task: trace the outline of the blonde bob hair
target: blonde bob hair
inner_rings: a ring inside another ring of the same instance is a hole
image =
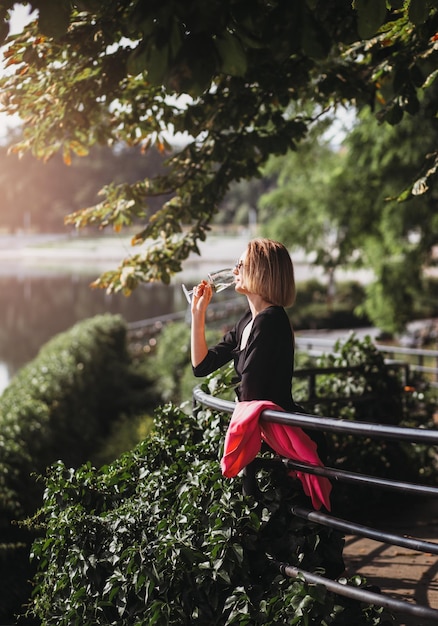
[[[290,306],[295,302],[296,292],[293,264],[289,253],[283,244],[269,239],[257,238],[249,242],[243,267],[245,288],[250,292],[260,295],[264,300],[274,305],[286,307]]]

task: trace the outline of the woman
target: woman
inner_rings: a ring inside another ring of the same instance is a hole
[[[195,376],[206,376],[233,359],[239,382],[236,392],[239,401],[256,400],[271,400],[287,411],[295,410],[291,387],[294,363],[294,342],[292,329],[284,307],[292,305],[295,300],[295,286],[293,265],[289,253],[282,244],[268,239],[255,239],[250,242],[235,267],[235,290],[248,298],[249,310],[215,347],[207,348],[205,336],[205,318],[207,308],[212,296],[212,288],[205,279],[195,288],[192,301],[191,359]]]
[[[250,308],[217,345],[208,348],[205,336],[205,318],[207,308],[212,296],[212,287],[205,279],[195,287],[191,307],[192,317],[191,350],[192,365],[195,376],[204,377],[233,359],[239,382],[236,392],[239,402],[258,400],[273,402],[287,412],[303,411],[294,401],[292,394],[292,379],[294,367],[294,336],[285,308],[294,304],[296,294],[293,265],[288,251],[280,242],[260,238],[251,240],[235,267],[235,291],[246,296]],[[246,471],[244,478],[244,492],[254,494],[256,490],[253,471]],[[317,443],[319,458],[325,457],[323,434],[313,431],[306,434]]]

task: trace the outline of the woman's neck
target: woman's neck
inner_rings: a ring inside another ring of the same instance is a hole
[[[270,303],[265,300],[260,296],[256,294],[247,294],[247,298],[252,316],[253,319],[261,312],[270,306],[272,306],[272,303]]]

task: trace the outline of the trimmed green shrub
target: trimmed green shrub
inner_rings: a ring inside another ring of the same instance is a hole
[[[27,597],[26,581],[31,575],[29,568],[29,546],[35,536],[27,529],[14,523],[34,514],[42,502],[44,484],[35,477],[45,473],[46,468],[59,459],[64,460],[67,465],[77,467],[98,454],[104,440],[111,431],[112,424],[121,417],[144,411],[150,397],[147,381],[133,370],[127,348],[125,323],[120,316],[101,315],[77,324],[72,329],[55,337],[42,348],[37,358],[19,371],[0,399],[0,578],[2,582],[0,593],[0,621],[12,620],[12,612],[20,608],[21,600]]]
[[[34,543],[33,554],[39,565],[33,610],[44,626],[153,626],[205,626],[293,624],[303,626],[383,624],[382,611],[334,596],[323,588],[283,577],[272,559],[289,562],[312,571],[325,571],[334,577],[343,571],[342,553],[343,538],[335,531],[295,518],[289,511],[290,504],[305,498],[299,484],[288,477],[281,463],[277,471],[262,474],[260,480],[262,495],[260,502],[241,495],[241,479],[227,480],[222,477],[219,462],[228,416],[204,410],[189,416],[180,408],[169,405],[156,412],[154,435],[109,466],[96,470],[88,464],[74,472],[60,462],[50,469],[40,521],[45,524],[45,536]]]
[[[2,452],[0,464],[0,484],[7,486],[8,498],[3,498],[3,490],[0,491],[0,509],[16,517],[32,514],[40,503],[42,487],[36,487],[33,475],[44,473],[46,467],[58,459],[63,459],[67,465],[77,466],[92,458],[104,436],[108,434],[112,422],[123,412],[129,409],[133,398],[133,376],[126,344],[126,325],[120,316],[103,315],[79,323],[67,332],[56,336],[42,348],[37,358],[20,370],[0,398],[0,444]]]
[[[165,326],[159,336],[155,350],[144,357],[142,366],[148,377],[154,380],[155,389],[163,404],[170,402],[178,404],[191,398],[193,386],[196,382],[193,376],[190,357],[190,326],[183,322],[174,322]],[[218,341],[223,336],[223,331],[215,329],[207,329],[206,338],[209,345]]]
[[[386,363],[383,355],[368,336],[361,340],[352,332],[347,339],[336,342],[333,351],[315,359],[306,358],[305,367],[315,369],[334,368],[334,372],[321,374],[316,377],[316,389],[318,400],[308,401],[307,379],[295,378],[293,384],[295,400],[304,406],[310,413],[323,416],[337,417],[346,420],[420,428],[425,427],[434,428],[433,419],[436,403],[427,401],[428,382],[417,375],[406,388],[402,367]],[[332,433],[327,435],[328,449],[327,465],[343,469],[376,476],[416,482],[436,482],[438,459],[436,453],[430,446],[368,437],[362,437]],[[337,486],[335,497],[335,505],[338,514],[363,518],[364,514],[382,510],[383,505],[392,506],[399,499],[406,503],[406,494],[399,496],[375,488],[342,484]]]
[[[181,396],[181,379],[186,371],[190,368],[190,328],[187,323],[175,322],[165,326],[161,332],[154,353],[146,357],[147,369],[154,377],[156,387],[161,397],[163,404],[170,401],[178,403],[183,399]]]

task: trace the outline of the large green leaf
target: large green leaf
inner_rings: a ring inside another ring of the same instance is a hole
[[[417,25],[421,24],[425,22],[427,18],[429,13],[428,4],[427,0],[410,0],[408,15],[410,20]]]
[[[321,59],[326,57],[330,49],[330,42],[326,34],[320,24],[314,18],[311,12],[303,12],[302,32],[301,36],[302,48],[309,57],[316,59]]]
[[[224,73],[236,76],[242,76],[245,74],[247,67],[247,57],[244,49],[237,37],[227,32],[222,37],[218,37],[215,41],[215,45],[217,49],[222,62],[222,66],[221,68]]]
[[[361,37],[366,39],[374,35],[384,22],[386,14],[386,0],[354,0],[353,6],[357,9],[358,15],[358,31]]]
[[[47,36],[55,39],[59,38],[66,33],[70,22],[71,6],[70,0],[43,0],[45,1],[38,4],[39,14],[39,27],[42,33]]]

